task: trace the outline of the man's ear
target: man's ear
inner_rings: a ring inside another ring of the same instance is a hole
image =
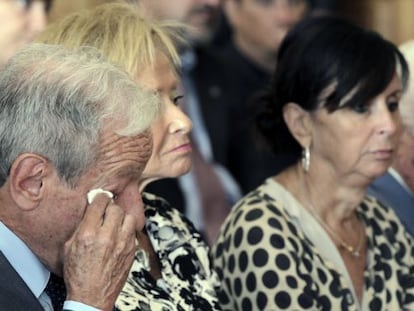
[[[48,160],[41,156],[29,153],[25,153],[18,156],[13,163],[10,170],[10,193],[13,199],[20,208],[27,210],[31,210],[37,207],[43,196],[43,180],[46,176],[49,164]]]
[[[298,142],[302,147],[310,147],[312,139],[312,124],[309,112],[305,110],[296,103],[289,103],[283,107],[283,116],[289,130],[292,135]]]

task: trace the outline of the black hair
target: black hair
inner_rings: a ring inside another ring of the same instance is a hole
[[[345,108],[354,108],[369,105],[370,100],[382,92],[391,81],[396,71],[399,71],[404,89],[407,85],[409,76],[408,66],[403,56],[394,44],[386,40],[374,31],[367,30],[340,18],[331,16],[320,16],[318,17],[309,17],[297,24],[287,35],[281,44],[277,57],[277,65],[269,91],[262,97],[257,106],[259,110],[256,116],[256,127],[275,153],[285,152],[292,153],[299,157],[302,148],[290,133],[283,119],[283,107],[292,101],[307,111],[313,111],[323,106],[330,112]],[[331,91],[327,92],[328,87],[332,87]]]

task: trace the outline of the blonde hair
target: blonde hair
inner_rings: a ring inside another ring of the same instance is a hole
[[[414,81],[411,76],[406,93],[403,96],[400,102],[400,111],[403,123],[405,127],[410,133],[412,135],[414,135]],[[408,64],[410,72],[410,77],[414,70],[414,40],[411,40],[402,44],[399,48],[401,52],[404,56]]]
[[[153,66],[156,60],[156,56],[160,52],[168,58],[175,69],[179,68],[179,55],[176,48],[178,44],[184,44],[183,34],[185,26],[177,22],[167,21],[156,21],[145,18],[141,15],[137,6],[131,4],[114,2],[100,5],[90,10],[84,10],[76,12],[55,23],[50,24],[42,34],[35,41],[51,44],[59,44],[71,49],[83,46],[92,46],[100,50],[109,61],[119,64],[133,77],[139,76],[139,70],[144,66]]]

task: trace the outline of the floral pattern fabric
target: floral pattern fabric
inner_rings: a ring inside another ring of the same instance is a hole
[[[148,263],[144,252],[138,251],[126,283],[117,300],[115,310],[126,311],[138,310],[179,311],[210,311],[221,310],[216,295],[216,290],[218,286],[218,279],[212,268],[208,255],[208,248],[200,234],[194,227],[180,212],[173,208],[163,199],[144,192],[143,197],[145,208],[147,233],[160,262],[162,278],[154,280],[148,271]]]

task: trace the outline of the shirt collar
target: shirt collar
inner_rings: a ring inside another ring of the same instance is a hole
[[[47,284],[50,273],[37,257],[19,237],[17,236],[0,221],[0,249],[9,262],[37,298],[42,294]]]
[[[190,72],[195,66],[197,62],[197,57],[193,49],[185,49],[180,55],[181,65],[181,69],[186,73]]]
[[[403,178],[396,170],[391,167],[388,170],[389,174],[404,188],[407,192],[414,196],[414,194],[413,192],[407,184]]]

